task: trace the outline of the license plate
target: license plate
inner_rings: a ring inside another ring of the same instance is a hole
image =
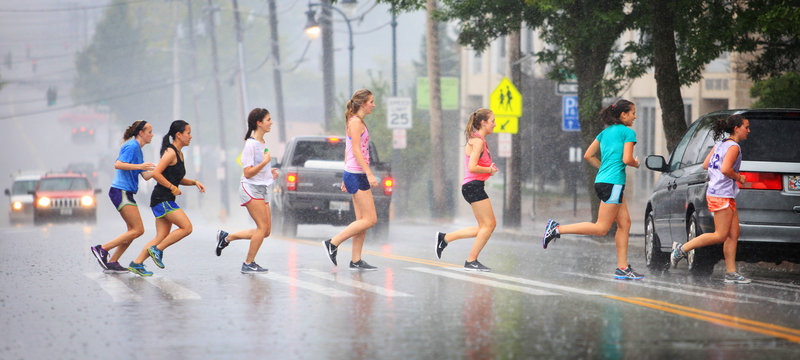
[[[789,191],[796,192],[800,192],[800,175],[786,175],[788,181],[787,190]]]
[[[349,211],[350,207],[350,203],[346,201],[330,201],[329,206],[330,210],[339,211]]]
[[[72,208],[64,208],[60,209],[60,215],[67,216],[72,215]]]

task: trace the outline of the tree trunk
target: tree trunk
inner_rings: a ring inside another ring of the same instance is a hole
[[[331,0],[321,0],[322,6],[320,6],[320,22],[322,42],[322,57],[324,110],[325,128],[326,133],[331,131],[330,126],[335,109],[334,105],[335,85],[333,46],[333,32],[332,13],[330,9]],[[336,133],[344,129],[336,129]],[[353,94],[347,94],[348,99]]]
[[[506,184],[507,188],[503,218],[503,227],[519,227],[521,223],[521,205],[520,180],[522,161],[523,143],[521,138],[523,133],[522,128],[522,118],[518,119],[520,125],[517,134],[512,135],[512,155],[506,168],[508,172],[508,176]],[[508,37],[508,56],[509,70],[512,83],[519,89],[523,89],[522,84],[522,75],[520,65],[517,61],[520,59],[521,37],[520,31],[512,31]]]
[[[676,59],[676,46],[674,32],[674,9],[668,2],[659,0],[652,0],[652,33],[653,37],[655,78],[657,86],[657,94],[662,114],[662,121],[667,142],[668,151],[672,152],[686,131],[687,127],[684,111],[684,106],[680,90],[681,85],[679,79],[678,67]]]
[[[433,17],[436,7],[436,0],[427,0],[426,6],[427,14],[426,25],[427,29],[426,44],[429,87],[429,100],[431,151],[434,206],[433,212],[434,216],[440,216],[446,212],[446,200],[444,192],[444,185],[441,180],[445,178],[444,171],[442,140],[442,111],[440,81],[439,46],[438,23]]]

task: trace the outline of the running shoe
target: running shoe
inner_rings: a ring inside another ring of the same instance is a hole
[[[476,260],[469,262],[470,261],[465,261],[465,265],[464,266],[465,270],[470,271],[481,271],[488,272],[492,270],[482,264],[476,259]]]
[[[248,263],[250,264],[244,263],[243,263],[241,268],[241,272],[245,274],[250,273],[264,273],[268,271],[268,269],[264,268],[263,268],[253,261],[254,262]]]
[[[138,275],[143,276],[151,276],[154,274],[150,271],[146,270],[143,264],[137,264],[132,261],[129,265],[128,270]]]
[[[338,250],[337,246],[332,244],[330,239],[324,241],[324,245],[326,252],[327,255],[334,265],[338,265],[336,259]]]
[[[436,239],[436,250],[435,248],[436,255],[438,259],[441,259],[441,255],[443,250],[447,247],[448,243],[445,240],[445,236],[446,234],[441,232],[437,232]]]
[[[732,272],[734,273],[726,273],[724,277],[724,283],[746,284],[748,284],[752,281],[750,279],[746,278],[737,272]]]
[[[377,270],[377,267],[371,265],[366,262],[362,259],[360,261],[354,262],[351,261],[349,265],[349,269],[354,271],[359,270],[363,270],[368,271],[373,270]]]
[[[217,240],[216,251],[216,256],[220,256],[223,249],[229,245],[229,243],[227,240],[228,233],[223,230],[218,230],[216,236]]]
[[[109,253],[104,249],[103,249],[101,245],[97,245],[93,247],[91,247],[91,249],[92,253],[95,257],[103,269],[106,270],[108,269],[108,265],[107,260]]]
[[[110,262],[106,264],[108,267],[107,272],[114,273],[125,273],[129,272],[129,269],[121,266],[118,262]]]
[[[674,268],[676,267],[679,261],[687,257],[687,253],[682,249],[682,245],[678,243],[673,243],[673,250],[670,256],[670,265],[673,269]]]
[[[559,223],[551,219],[550,219],[547,224],[544,232],[542,244],[544,249],[548,248],[549,243],[555,241],[555,239],[560,238],[560,234],[558,230]]]
[[[626,269],[621,269],[617,268],[615,271],[614,278],[620,280],[639,280],[644,278],[644,276],[640,274],[633,271],[632,267],[629,264]]]
[[[154,245],[149,248],[148,249],[148,253],[153,260],[156,265],[160,268],[165,268],[165,267],[162,261],[163,253],[163,251],[158,249],[155,245]]]

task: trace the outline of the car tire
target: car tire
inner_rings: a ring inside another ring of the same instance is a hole
[[[293,214],[289,211],[285,211],[280,213],[281,216],[280,221],[280,227],[282,235],[288,237],[295,237],[297,233],[297,221]]]
[[[662,252],[660,240],[656,232],[652,214],[648,212],[645,218],[645,233],[644,248],[646,264],[648,269],[656,271],[665,271],[668,267],[668,259],[669,253]]]
[[[701,276],[708,276],[712,274],[714,266],[719,259],[719,255],[714,253],[718,246],[708,246],[690,251],[687,255],[688,269],[692,275]],[[687,241],[688,241],[702,234],[702,230],[699,228],[697,219],[694,213],[689,218],[689,222],[687,225]]]

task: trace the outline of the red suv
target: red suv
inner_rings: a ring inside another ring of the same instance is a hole
[[[95,194],[99,193],[101,189],[93,189],[89,179],[81,174],[45,174],[39,181],[34,194],[34,225],[40,225],[52,221],[66,219],[77,219],[96,224],[96,199]]]

